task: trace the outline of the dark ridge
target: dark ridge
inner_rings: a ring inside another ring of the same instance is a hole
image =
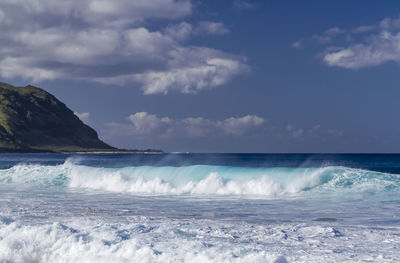
[[[100,140],[96,131],[84,123],[63,103],[55,97],[42,89],[30,85],[23,87],[15,87],[9,84],[0,82],[0,152],[78,152],[111,151],[118,150]]]

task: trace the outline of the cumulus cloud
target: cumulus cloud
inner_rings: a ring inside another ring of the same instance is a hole
[[[150,133],[164,125],[168,125],[172,123],[172,120],[167,117],[161,118],[160,118],[155,115],[150,114],[146,112],[140,112],[133,114],[126,118],[132,123],[133,127],[132,127],[134,131],[135,129],[135,133],[142,134],[146,134]]]
[[[229,142],[233,144],[235,140],[245,140],[258,137],[257,141],[267,141],[272,138],[278,139],[282,142],[300,143],[305,141],[322,142],[328,139],[339,139],[344,135],[343,131],[330,127],[323,127],[319,124],[308,126],[298,126],[294,124],[289,124],[285,126],[275,125],[264,118],[256,115],[249,115],[230,117],[220,120],[201,117],[172,118],[144,112],[137,112],[126,117],[125,121],[108,123],[103,126],[100,134],[106,138],[126,138],[122,141],[131,141],[133,145],[139,145],[157,147],[161,145],[169,145],[169,142],[184,142],[185,145],[196,145],[197,149],[202,149],[202,145],[206,142],[214,142],[218,144],[223,142]]]
[[[162,71],[149,70],[143,73],[127,74],[119,75],[105,78],[101,77],[95,79],[96,81],[111,84],[116,84],[123,85],[133,81],[141,83],[144,94],[166,94],[173,89],[185,93],[195,93],[201,90],[213,88],[225,84],[238,74],[243,73],[249,70],[243,58],[207,48],[199,47],[191,47],[189,48],[179,48],[171,51],[164,55],[168,60],[168,68]]]
[[[192,10],[192,3],[188,0],[154,0],[150,1],[132,0],[71,0],[65,1],[43,0],[2,0],[2,7],[10,9],[15,8],[21,8],[26,14],[41,15],[56,15],[79,20],[90,23],[103,23],[112,26],[118,26],[140,21],[149,18],[165,18],[174,19],[186,16],[190,14]]]
[[[202,22],[194,27],[186,22],[176,22],[177,19],[183,19],[192,13],[193,7],[190,0],[155,0],[151,1],[127,0],[79,0],[63,1],[41,0],[5,0],[0,3],[0,21],[2,28],[0,39],[0,76],[4,78],[21,78],[36,82],[60,78],[71,79],[80,79],[122,85],[140,84],[145,94],[167,93],[171,90],[187,93],[194,93],[198,91],[223,85],[239,74],[245,73],[248,69],[245,58],[207,47],[197,46],[185,46],[184,41],[198,33],[221,35],[230,31],[220,22]],[[155,19],[174,21],[166,27],[153,27],[152,31],[147,26]]]
[[[13,57],[6,57],[0,61],[0,73],[2,77],[7,78],[15,78],[20,76],[31,79],[32,81],[37,82],[44,80],[51,80],[57,78],[61,74],[51,69],[46,68],[39,66],[41,65],[36,66],[35,61],[29,58]]]
[[[167,35],[173,39],[180,41],[186,40],[187,39],[192,35],[193,31],[193,26],[190,24],[186,22],[181,22],[181,23],[168,26],[165,31],[166,35]]]
[[[260,117],[253,115],[248,115],[241,117],[232,117],[219,121],[215,121],[200,117],[190,117],[182,119],[174,119],[167,117],[161,117],[145,112],[138,112],[127,117],[128,123],[108,123],[109,132],[115,135],[125,135],[148,136],[152,136],[157,135],[162,137],[181,136],[192,138],[196,138],[208,136],[219,136],[223,135],[232,136],[240,136],[265,123],[267,121]]]
[[[143,83],[144,94],[166,93],[172,89],[177,89],[184,93],[195,93],[200,90],[208,88],[213,88],[224,84],[231,80],[235,75],[247,69],[238,61],[233,59],[225,58],[209,57],[200,63],[184,68],[177,68],[162,72],[149,72],[137,76],[137,80]]]

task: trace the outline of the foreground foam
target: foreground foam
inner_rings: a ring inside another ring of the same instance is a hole
[[[388,192],[398,192],[400,184],[400,179],[399,175],[388,174],[364,170],[342,167],[302,168],[249,168],[199,165],[178,167],[156,167],[148,166],[117,168],[101,168],[78,165],[68,161],[61,165],[54,166],[34,165],[17,165],[9,169],[0,170],[0,182],[1,186],[16,185],[20,187],[55,188],[63,189],[67,188],[139,194],[197,195],[276,196],[280,196],[314,192],[319,193],[334,193],[338,191],[365,192],[373,193]]]
[[[283,225],[253,225],[238,223],[233,225],[228,223],[204,220],[181,222],[173,221],[166,219],[160,221],[132,218],[132,224],[111,224],[89,221],[73,220],[66,224],[57,222],[52,224],[38,225],[24,225],[14,222],[7,224],[0,224],[0,262],[168,262],[300,262],[389,261],[393,262],[400,259],[398,250],[393,249],[399,241],[399,229],[378,230],[349,227],[336,228],[324,225],[287,224]]]

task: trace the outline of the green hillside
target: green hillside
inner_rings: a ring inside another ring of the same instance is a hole
[[[41,89],[33,86],[17,87],[4,83],[0,82],[0,152],[59,152],[82,151],[109,151],[115,149],[100,140],[95,130],[85,124],[64,104],[52,95]]]

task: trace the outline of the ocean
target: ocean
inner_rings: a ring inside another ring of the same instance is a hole
[[[344,155],[280,154],[195,154],[178,153],[170,154],[0,154],[0,262],[232,262],[400,262],[400,155],[378,154]]]

